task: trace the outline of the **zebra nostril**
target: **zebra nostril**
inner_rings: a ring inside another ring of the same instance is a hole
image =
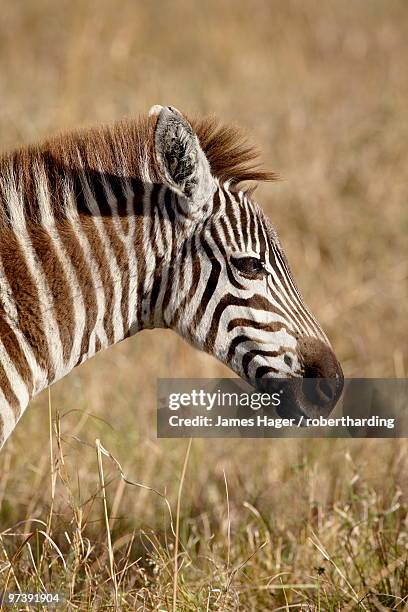
[[[308,377],[304,379],[302,386],[303,397],[311,404],[318,407],[332,406],[335,402],[338,388],[338,383],[336,379],[330,379],[316,378],[309,373]]]
[[[303,400],[308,404],[317,408],[324,409],[329,412],[336,404],[342,392],[344,380],[341,368],[331,348],[326,344],[318,339],[310,338],[302,338],[299,342],[299,347],[304,365],[304,379],[302,385],[302,390]]]
[[[332,401],[335,395],[335,386],[336,384],[334,379],[333,381],[335,384],[333,385],[330,380],[324,379],[318,379],[317,382],[318,390],[319,394],[322,399],[326,399],[328,401]]]

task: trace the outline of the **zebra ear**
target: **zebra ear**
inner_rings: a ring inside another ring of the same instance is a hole
[[[211,174],[210,165],[190,124],[178,110],[172,107],[164,107],[156,105],[150,109],[149,116],[157,116],[154,139],[154,149],[159,171],[164,182],[169,185],[171,189],[191,202],[195,208],[205,204],[212,196],[215,190],[215,182]]]

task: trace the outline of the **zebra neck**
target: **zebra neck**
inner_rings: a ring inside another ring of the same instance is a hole
[[[55,218],[51,205],[51,195],[47,194],[39,203],[43,223],[25,221],[24,216],[12,218],[9,226],[0,229],[0,444],[8,436],[32,397],[101,350],[143,329],[163,326],[163,304],[167,304],[172,280],[168,275],[168,263],[179,245],[171,229],[171,220],[163,207],[165,200],[169,206],[169,195],[165,188],[146,185],[138,198],[130,192],[126,203],[127,213],[124,217],[117,214],[111,201],[111,214],[98,214],[88,192],[87,212],[78,207],[73,193],[65,194],[65,215]]]

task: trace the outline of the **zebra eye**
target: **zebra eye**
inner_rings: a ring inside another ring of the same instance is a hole
[[[247,256],[249,257],[231,257],[231,262],[242,275],[250,277],[256,277],[260,275],[264,270],[264,266],[263,262],[259,259],[255,257]]]

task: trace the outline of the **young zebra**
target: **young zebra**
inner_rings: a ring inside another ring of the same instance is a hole
[[[294,282],[275,231],[248,191],[239,190],[244,181],[273,180],[274,174],[258,170],[253,164],[257,154],[242,141],[236,131],[208,119],[190,122],[173,107],[154,106],[147,118],[63,136],[2,156],[0,166],[0,447],[10,434],[32,397],[95,353],[145,328],[170,327],[196,347],[215,356],[241,376],[252,380],[273,377],[317,377],[313,403],[301,392],[291,410],[308,415],[328,414],[341,394],[343,379],[341,369],[320,326],[305,305]]]

